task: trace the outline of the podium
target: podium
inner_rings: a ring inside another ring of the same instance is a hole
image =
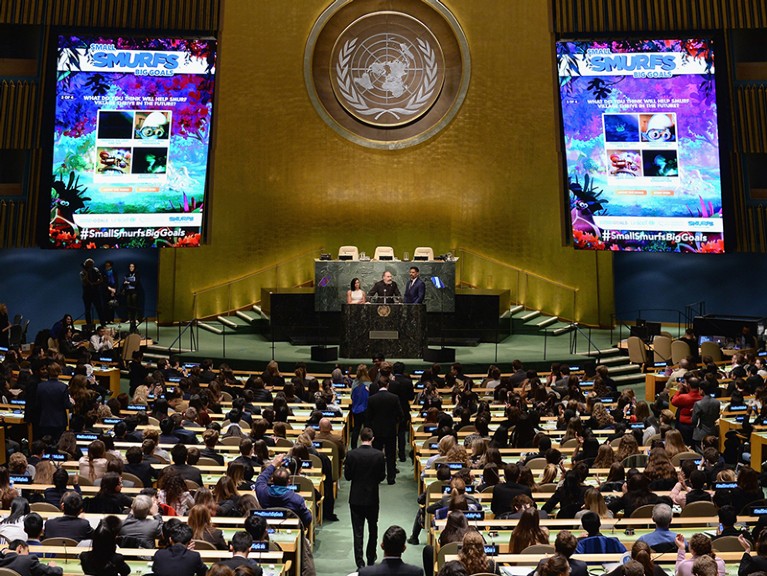
[[[389,358],[421,358],[426,344],[426,306],[422,304],[383,304],[373,303],[353,305],[342,304],[342,327],[343,333],[340,351],[343,358],[370,358],[376,353],[380,353]]]

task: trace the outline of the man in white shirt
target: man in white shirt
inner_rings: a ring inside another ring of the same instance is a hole
[[[107,331],[106,327],[102,325],[98,329],[96,333],[90,339],[91,348],[97,353],[112,351],[114,344],[111,336]]]

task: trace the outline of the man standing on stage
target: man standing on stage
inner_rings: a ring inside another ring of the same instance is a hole
[[[382,280],[378,281],[368,293],[368,297],[374,302],[377,301],[381,301],[385,303],[390,303],[394,302],[394,298],[400,298],[401,294],[397,285],[393,280],[392,272],[388,271],[385,271],[382,276]],[[378,297],[374,300],[372,299]]]
[[[418,267],[412,266],[409,271],[410,278],[407,284],[405,292],[404,301],[407,304],[421,304],[424,302],[426,289],[425,284],[420,278],[420,272]]]
[[[384,455],[372,446],[373,438],[373,431],[366,426],[360,433],[360,446],[350,451],[347,456],[344,465],[344,477],[351,482],[349,501],[353,534],[354,556],[358,570],[365,566],[366,559],[368,567],[376,562],[377,538],[377,526],[379,511],[379,491],[378,486],[386,476],[385,462]],[[368,524],[368,540],[364,559],[363,554],[364,528],[365,520]]]
[[[398,424],[402,419],[402,412],[399,397],[388,390],[388,386],[391,374],[391,364],[383,363],[380,368],[378,377],[379,391],[369,396],[366,417],[366,422],[373,431],[375,437],[372,445],[377,449],[384,451],[386,459],[387,484],[395,484],[396,472],[396,451]]]

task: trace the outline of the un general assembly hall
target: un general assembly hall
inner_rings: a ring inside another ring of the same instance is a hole
[[[758,574],[767,569],[762,445],[767,443],[767,312],[762,295],[767,276],[767,2],[762,0],[85,0],[0,0],[0,436],[0,574],[296,575],[462,574]]]

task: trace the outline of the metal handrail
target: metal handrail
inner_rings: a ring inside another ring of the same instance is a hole
[[[596,358],[598,364],[601,360],[602,352],[596,344],[592,341],[591,334],[591,327],[588,328],[589,333],[587,334],[583,332],[577,321],[570,324],[574,329],[572,333],[573,335],[571,339],[571,354],[577,354],[577,336],[579,332],[587,341],[589,345],[587,349],[587,354],[591,352],[592,345],[597,355]]]
[[[196,352],[198,337],[196,339],[193,328],[197,326],[198,320],[194,319],[185,324],[181,323],[178,323],[179,331],[178,335],[168,347],[168,352],[172,352],[174,346],[178,341],[178,352],[180,353],[182,349],[181,346],[181,339],[188,329],[190,332],[190,349]]]
[[[527,305],[526,302],[529,292],[529,281],[531,278],[570,293],[572,300],[572,312],[569,319],[575,321],[577,313],[577,300],[579,289],[578,287],[568,285],[536,273],[507,263],[494,258],[474,251],[466,248],[456,248],[456,253],[459,257],[459,266],[464,267],[467,255],[484,261],[496,267],[508,269],[516,274],[516,290],[515,294],[517,304]],[[461,278],[459,284],[473,285],[472,283]],[[563,314],[551,313],[559,317],[567,317]]]

